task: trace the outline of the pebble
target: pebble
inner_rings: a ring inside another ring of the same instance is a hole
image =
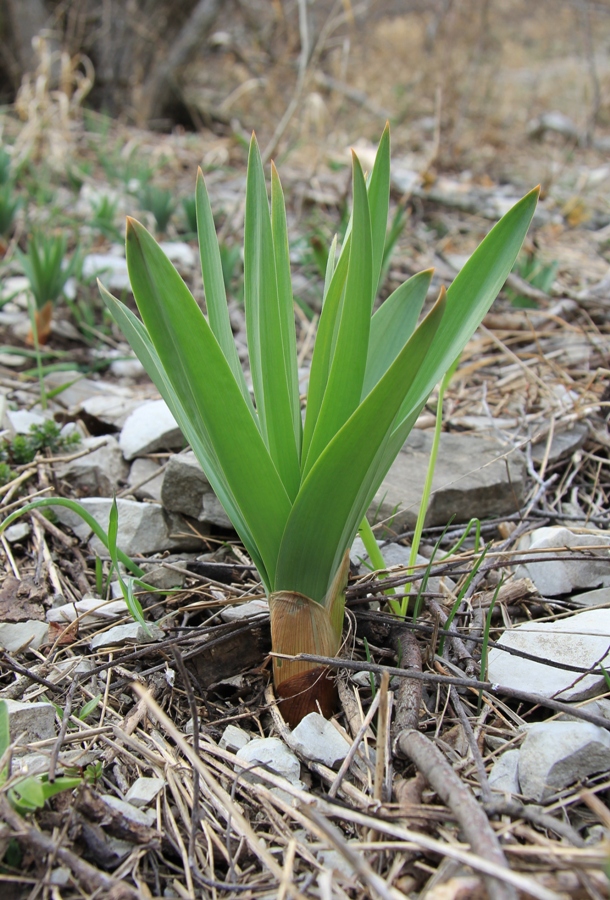
[[[220,748],[236,753],[251,740],[251,736],[243,729],[237,726],[230,724],[225,729],[220,739],[219,744]]]
[[[264,614],[269,614],[269,609],[268,600],[254,600],[238,605],[228,606],[221,610],[220,616],[224,622],[231,622],[245,620]]]
[[[285,778],[292,784],[303,789],[300,779],[300,762],[294,753],[278,738],[271,737],[269,738],[255,738],[239,749],[236,755],[239,762],[235,764],[235,772],[244,772],[244,768],[259,763],[270,769],[274,773]],[[251,772],[245,772],[242,777],[254,783],[258,782],[265,783],[263,779]]]
[[[505,751],[494,763],[488,777],[489,786],[492,790],[505,793],[520,794],[520,787],[518,771],[519,763],[520,751],[516,749]]]
[[[89,645],[91,650],[101,649],[106,647],[124,643],[128,641],[138,644],[159,641],[165,637],[165,633],[155,625],[151,624],[148,625],[148,634],[145,630],[138,622],[133,622],[128,624],[116,626],[95,636],[91,641]]]
[[[610,769],[610,734],[607,730],[586,722],[571,722],[551,721],[534,724],[529,728],[519,754],[519,779],[523,795],[538,802],[542,802],[571,784],[598,772],[605,772]]]
[[[48,623],[35,620],[28,620],[17,623],[0,623],[0,646],[10,654],[26,648],[37,650],[47,641],[49,629]]]
[[[125,459],[129,461],[136,457],[163,450],[179,450],[184,446],[185,440],[178,426],[165,401],[161,400],[155,400],[143,404],[135,409],[126,420],[121,431],[119,443]]]
[[[166,784],[164,779],[152,777],[139,777],[134,782],[125,796],[125,800],[134,806],[139,808],[147,806],[154,801],[157,796]]]
[[[519,552],[527,551],[533,555],[542,550],[542,555],[552,555],[549,551],[581,546],[588,548],[600,548],[594,557],[582,560],[574,559],[568,554],[562,554],[566,558],[537,562],[533,562],[517,567],[515,577],[530,577],[543,597],[553,597],[574,592],[578,589],[610,586],[610,540],[607,534],[577,533],[561,526],[550,526],[537,529],[522,538],[518,547]]]
[[[20,744],[50,739],[56,737],[55,726],[56,713],[54,706],[45,702],[32,702],[11,700],[9,699],[4,701],[7,705],[9,721],[10,736],[12,741],[18,740]]]
[[[350,745],[333,724],[318,713],[310,713],[302,719],[293,731],[296,749],[307,759],[319,762],[332,769],[338,769],[349,751]]]

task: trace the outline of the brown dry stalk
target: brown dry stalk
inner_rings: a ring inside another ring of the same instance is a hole
[[[484,856],[502,867],[509,868],[503,851],[486,815],[469,789],[459,778],[433,742],[413,729],[405,729],[397,738],[395,745],[401,755],[412,760],[438,795],[454,814],[471,846]],[[483,875],[491,900],[517,900],[517,893],[512,886],[494,877]]]

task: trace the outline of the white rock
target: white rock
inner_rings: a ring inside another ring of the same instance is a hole
[[[285,778],[292,784],[298,787],[302,787],[300,780],[300,761],[279,738],[270,738],[257,738],[250,741],[238,751],[236,755],[241,764],[235,764],[235,771],[240,772],[254,764],[260,764],[269,769],[274,773]],[[241,776],[254,783],[262,780],[250,771]]]
[[[153,827],[156,822],[156,812],[153,810],[144,811],[132,804],[113,795],[107,794],[102,794],[101,798],[106,804],[122,814],[126,818],[138,824]]]
[[[47,623],[35,620],[27,620],[27,621],[15,623],[0,623],[0,646],[8,652],[15,652],[29,647],[34,650],[39,649],[47,640],[49,628]]]
[[[580,546],[595,548],[600,548],[593,559],[581,560],[571,559],[569,554],[565,554],[565,559],[550,559],[546,561],[528,563],[517,568],[516,577],[529,577],[543,596],[552,597],[573,592],[577,589],[610,586],[610,538],[608,534],[579,534],[561,526],[551,526],[537,529],[520,540],[518,549],[536,555],[538,551],[542,551],[539,555],[555,555],[548,551]]]
[[[66,482],[78,496],[112,497],[116,492],[120,482],[126,478],[128,470],[117,441],[111,436],[84,438],[79,449],[92,451],[86,455],[56,466],[56,474],[60,481]]]
[[[4,532],[4,536],[9,543],[17,543],[28,537],[31,531],[30,526],[24,522],[19,522],[8,527]]]
[[[98,278],[107,289],[119,291],[131,288],[126,259],[112,254],[89,254],[83,259],[82,273],[84,278]]]
[[[262,599],[250,601],[239,605],[225,607],[220,614],[223,621],[228,622],[244,620],[258,616],[264,613],[268,614],[269,610],[268,601]]]
[[[43,702],[22,702],[9,699],[5,701],[8,709],[10,736],[12,741],[19,739],[19,743],[29,743],[56,737],[55,726],[56,713],[52,704]]]
[[[96,597],[89,596],[73,603],[65,604],[48,610],[46,616],[48,622],[65,623],[73,622],[78,617],[81,624],[90,623],[98,619],[111,619],[128,614],[128,607],[123,599],[118,600],[106,601]]]
[[[131,357],[126,359],[118,359],[113,361],[109,368],[110,372],[118,378],[131,379],[135,379],[146,373],[144,367],[137,357]]]
[[[236,753],[251,740],[251,736],[244,730],[236,726],[230,724],[225,729],[220,739],[219,744],[220,748]]]
[[[577,781],[596,773],[610,771],[610,732],[587,722],[543,722],[530,726],[520,751],[518,771],[522,794],[538,802],[543,801],[558,791]]]
[[[134,806],[139,808],[144,807],[153,802],[166,783],[164,779],[152,777],[138,777],[125,796],[125,800]]]
[[[153,642],[161,640],[165,637],[165,633],[156,626],[152,624],[148,624],[148,634],[140,624],[136,622],[129,623],[129,624],[116,626],[106,631],[95,636],[91,641],[89,645],[91,650],[99,649],[109,646],[114,646],[129,641],[137,644]]]
[[[6,409],[6,418],[9,429],[15,434],[28,434],[32,425],[42,425],[49,417],[37,412],[23,409],[17,410]]]
[[[119,443],[125,459],[129,460],[160,450],[180,449],[185,442],[177,423],[166,404],[164,400],[154,400],[137,407],[126,420],[121,432]]]
[[[141,405],[140,401],[127,395],[119,396],[104,394],[99,394],[86,399],[82,404],[82,412],[95,419],[103,425],[108,427],[120,429],[133,411]]]
[[[296,747],[300,753],[308,759],[319,762],[331,768],[339,768],[350,748],[350,744],[338,731],[333,724],[318,713],[310,713],[302,719],[293,731],[293,736],[296,742]]]
[[[598,606],[610,603],[610,587],[607,587],[572,595],[570,601],[584,607],[593,606]]]
[[[117,500],[118,518],[118,547],[127,554],[148,554],[180,546],[180,541],[170,538],[169,530],[161,506],[153,503],[142,503],[121,498]],[[96,536],[91,537],[92,532],[88,525],[78,514],[67,508],[57,506],[54,510],[59,521],[71,529],[81,541],[90,541],[91,550],[101,555],[107,555],[108,551]],[[93,517],[107,533],[112,500],[108,498],[82,498],[79,502]]]
[[[610,659],[610,609],[594,609],[553,622],[542,623],[526,622],[504,632],[497,644],[489,653],[488,664],[488,679],[493,683],[566,701],[584,700],[605,691],[605,681],[603,675],[588,675],[583,678],[576,672],[546,665],[542,662],[521,658],[502,651],[499,647],[509,647],[526,652],[538,658],[585,668]]]
[[[161,496],[164,477],[164,472],[159,472],[161,466],[156,460],[147,458],[138,458],[133,461],[129,472],[127,484],[134,496],[138,499],[152,499],[154,502],[161,503]]]
[[[520,788],[518,772],[520,750],[513,749],[505,752],[495,762],[489,774],[489,786],[492,790],[500,792],[516,794],[520,793]]]
[[[232,528],[231,522],[216,496],[195,455],[192,450],[170,457],[163,479],[161,502],[166,510],[189,516],[199,521],[217,525],[223,528]]]
[[[188,244],[184,242],[175,242],[160,242],[159,245],[168,258],[177,268],[190,269],[196,265],[197,261],[197,257],[192,247]]]

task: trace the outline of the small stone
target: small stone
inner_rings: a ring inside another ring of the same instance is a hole
[[[166,510],[186,515],[197,520],[229,529],[232,525],[219,500],[213,492],[210,484],[193,452],[189,451],[175,456],[169,460],[164,476],[161,497],[161,502]]]
[[[146,403],[136,408],[127,419],[121,431],[119,443],[125,459],[129,461],[136,457],[163,450],[178,450],[184,446],[185,440],[178,426],[165,401],[161,400],[155,400]]]
[[[143,457],[138,457],[133,462],[130,469],[127,483],[133,495],[140,500],[153,500],[154,502],[161,503],[162,488],[164,477],[164,472],[160,472],[161,466],[156,460]]]
[[[125,800],[134,806],[139,808],[147,806],[154,801],[158,794],[166,784],[165,779],[150,777],[138,777],[125,796]]]
[[[82,412],[88,417],[94,420],[102,427],[119,430],[134,410],[140,406],[141,402],[128,395],[113,395],[101,394],[90,397],[82,403]]]
[[[4,532],[4,536],[9,543],[18,543],[24,540],[29,536],[31,529],[27,523],[22,522],[9,526]]]
[[[84,257],[83,261],[82,272],[84,278],[90,279],[94,277],[98,278],[109,291],[120,291],[131,288],[126,259],[116,255],[109,253],[107,254],[90,254]]]
[[[571,602],[581,606],[587,607],[600,606],[606,604],[610,604],[610,587],[605,587],[573,595],[570,598]]]
[[[49,884],[59,887],[67,887],[72,877],[70,869],[63,866],[52,869],[49,879]]]
[[[595,773],[610,770],[610,732],[587,722],[552,722],[537,723],[529,728],[519,754],[519,779],[523,795],[540,803],[576,781],[582,780]]]
[[[590,428],[584,423],[577,423],[570,428],[554,433],[552,438],[548,456],[548,465],[553,464],[564,458],[569,456],[582,447],[588,436]],[[532,458],[535,463],[541,463],[546,456],[547,448],[547,438],[545,435],[538,443],[531,445]]]
[[[174,241],[172,242],[160,242],[159,245],[170,261],[179,269],[187,270],[191,269],[196,265],[197,257],[192,247],[185,242]]]
[[[118,378],[127,379],[136,379],[146,373],[143,365],[137,357],[131,357],[126,359],[117,359],[112,362],[109,369],[112,374]]]
[[[495,440],[485,437],[452,433],[442,433],[430,500],[425,521],[426,526],[446,525],[454,515],[454,522],[466,522],[475,517],[481,518],[507,515],[519,509],[524,496],[526,481],[526,467],[523,455],[517,451],[507,454],[507,448]],[[394,532],[414,529],[417,517],[433,439],[433,433],[414,428],[372,502],[368,515],[387,520]]]
[[[250,601],[239,605],[225,607],[220,614],[223,621],[228,622],[246,620],[262,614],[269,614],[269,610],[268,601],[262,599]]]
[[[117,491],[120,482],[126,478],[128,469],[116,439],[110,436],[99,438],[85,438],[79,448],[83,450],[90,449],[90,453],[57,466],[55,471],[59,480],[69,485],[77,497],[112,497]]]
[[[56,738],[55,723],[56,714],[53,705],[43,702],[23,702],[8,699],[3,702],[7,703],[11,741],[19,740],[19,743],[29,743]]]
[[[280,739],[273,738],[257,738],[250,741],[237,752],[236,756],[242,765],[236,764],[234,769],[239,773],[245,773],[241,777],[254,783],[262,780],[253,773],[244,771],[244,766],[248,767],[254,764],[260,764],[274,773],[285,778],[295,786],[302,787],[300,780],[300,763],[298,759]]]
[[[492,790],[505,793],[520,794],[520,787],[518,773],[520,750],[513,749],[505,752],[495,762],[489,774],[489,786]]]
[[[298,751],[307,759],[319,762],[331,768],[339,768],[350,748],[350,744],[338,731],[333,724],[318,713],[310,713],[302,719],[293,731],[293,735]]]
[[[101,799],[108,805],[128,819],[135,823],[149,827],[154,827],[157,818],[156,811],[152,810],[144,811],[132,804],[113,795],[107,794],[102,794]]]
[[[138,644],[159,641],[165,637],[165,633],[155,625],[148,624],[148,634],[143,627],[137,622],[133,622],[126,625],[122,625],[116,626],[94,637],[89,644],[91,650],[100,649],[106,647],[124,643],[129,641]]]
[[[23,622],[13,623],[0,623],[0,646],[10,654],[27,648],[38,650],[47,640],[49,628],[47,623],[35,620],[28,620]]]
[[[220,739],[219,743],[220,749],[226,749],[232,752],[236,753],[251,740],[251,736],[244,730],[236,726],[230,724],[225,729]]]
[[[43,425],[49,417],[33,411],[23,409],[17,410],[7,409],[5,415],[8,427],[13,434],[28,434],[32,426],[36,426]]]
[[[78,617],[81,624],[88,624],[98,619],[111,619],[128,614],[128,609],[124,599],[105,601],[97,597],[90,596],[82,598],[82,600],[52,608],[47,611],[46,616],[48,622],[65,623],[73,622]]]
[[[180,572],[162,564],[162,562],[148,562],[140,564],[144,574],[142,580],[147,584],[162,591],[182,588],[185,583],[187,575],[184,571]],[[184,561],[168,558],[166,561],[184,567]]]
[[[53,372],[45,376],[45,386],[48,391],[61,388],[54,397],[54,401],[67,410],[75,414],[81,409],[83,404],[92,397],[114,393],[116,388],[101,381],[95,381],[84,377],[82,373],[76,370],[66,371]]]
[[[488,681],[519,690],[530,692],[534,690],[538,695],[574,702],[587,699],[605,691],[605,680],[603,675],[587,675],[583,677],[577,673],[560,667],[545,665],[544,659],[584,668],[598,666],[610,657],[610,609],[598,609],[584,612],[553,622],[526,622],[504,632],[495,647],[490,651],[488,661]],[[526,652],[538,659],[533,660],[517,657],[501,650],[503,646]]]
[[[516,567],[516,578],[529,576],[542,596],[553,597],[570,593],[578,589],[610,586],[610,557],[608,536],[603,534],[580,534],[560,526],[550,526],[537,529],[520,540],[518,550],[540,556],[554,550],[560,551],[579,546],[598,550],[589,559],[581,560],[571,558],[571,554],[560,554],[562,559],[553,558],[548,561],[532,562]]]

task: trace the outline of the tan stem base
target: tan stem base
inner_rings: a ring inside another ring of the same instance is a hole
[[[330,718],[336,711],[338,700],[338,695],[335,680],[327,667],[317,666],[308,671],[295,675],[276,686],[276,692],[278,696],[278,705],[283,717],[290,726],[294,727],[307,715],[312,712],[319,712],[326,718]]]
[[[53,305],[51,301],[47,301],[41,310],[35,310],[35,318],[38,343],[41,345],[46,344],[51,334],[51,324],[53,309]],[[34,346],[35,344],[33,333],[31,329],[26,339],[27,346]]]

